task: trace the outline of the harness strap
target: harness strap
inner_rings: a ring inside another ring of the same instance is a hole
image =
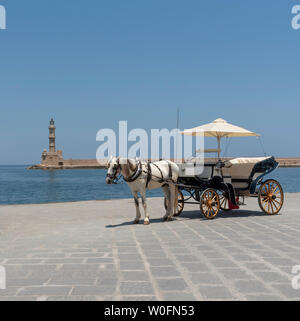
[[[133,182],[141,175],[142,171],[142,166],[140,161],[139,160],[138,165],[134,174],[130,177],[126,179],[125,180],[125,176],[124,179],[125,181],[129,183],[132,182]]]
[[[171,180],[172,182],[173,180],[173,176],[171,164],[168,162],[169,172],[169,177]]]
[[[164,182],[164,179],[163,174],[161,170],[158,165],[153,163],[154,166],[159,170],[161,177],[159,180],[159,184],[160,183]]]
[[[160,168],[157,164],[148,162],[147,165],[147,179],[146,188],[147,188],[151,180],[154,177],[158,179],[157,183],[163,183],[165,182],[166,184],[162,185],[164,186],[168,184],[166,182],[169,180],[174,183],[173,178],[172,166],[170,162],[167,161],[169,170],[169,177],[166,179],[164,179],[164,176],[161,169]],[[155,166],[159,171],[160,173],[160,179],[159,177],[152,174],[151,165]]]
[[[147,189],[150,182],[152,177],[152,174],[151,165],[149,161],[147,164],[147,178],[146,187]]]

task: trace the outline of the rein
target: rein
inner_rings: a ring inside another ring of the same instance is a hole
[[[107,173],[106,176],[107,177],[111,179],[112,180],[112,184],[117,184],[120,179],[121,179],[122,175],[121,173],[117,178],[118,173],[118,169],[114,175],[110,174]]]
[[[118,184],[118,183],[123,176],[122,175],[121,173],[119,176],[114,178],[113,183],[114,184]]]

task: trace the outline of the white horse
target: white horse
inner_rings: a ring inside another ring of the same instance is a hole
[[[135,225],[139,223],[141,216],[139,205],[139,199],[138,192],[141,196],[145,217],[144,222],[145,226],[150,224],[149,215],[147,210],[146,191],[162,187],[168,204],[165,216],[163,218],[165,222],[173,219],[175,207],[177,207],[177,188],[175,184],[178,180],[179,170],[178,166],[174,163],[170,161],[161,161],[153,163],[142,162],[137,160],[113,157],[108,161],[108,170],[106,180],[106,184],[113,184],[119,174],[122,174],[125,181],[126,181],[130,188],[134,198],[136,209],[136,217],[134,221]]]

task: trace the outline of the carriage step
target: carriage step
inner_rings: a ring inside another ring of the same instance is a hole
[[[229,200],[231,199],[228,199],[228,205],[230,210],[235,210],[239,209],[239,205],[231,204],[233,203]],[[237,204],[239,203],[238,201]]]
[[[235,210],[239,209],[239,206],[237,205],[229,204],[229,209],[231,210]]]

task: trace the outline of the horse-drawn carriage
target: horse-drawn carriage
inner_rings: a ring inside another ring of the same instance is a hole
[[[245,197],[256,197],[262,211],[270,215],[278,214],[283,206],[284,197],[283,190],[279,182],[273,179],[264,180],[264,177],[276,169],[278,164],[273,157],[265,157],[261,158],[238,158],[230,160],[204,164],[204,169],[200,175],[186,174],[191,167],[201,166],[191,162],[178,164],[180,170],[178,182],[178,198],[177,207],[175,211],[175,217],[182,213],[185,204],[199,204],[202,214],[208,219],[213,219],[219,214],[220,210],[227,211],[238,209],[240,205],[245,205]]]
[[[245,197],[256,197],[262,211],[270,215],[278,214],[282,208],[284,200],[284,194],[280,183],[273,179],[264,180],[264,177],[276,169],[279,165],[273,157],[249,158],[239,158],[223,161],[220,159],[221,146],[220,142],[223,137],[241,137],[254,136],[259,137],[260,135],[229,123],[222,119],[218,119],[213,122],[202,126],[183,131],[182,135],[197,136],[216,137],[218,141],[218,149],[213,151],[218,152],[218,161],[214,163],[204,163],[204,169],[200,175],[195,174],[187,175],[191,166],[198,167],[197,162],[191,163],[178,164],[180,170],[178,182],[178,201],[174,202],[177,208],[174,215],[181,215],[185,204],[190,203],[198,203],[203,214],[207,219],[212,219],[216,217],[220,210],[227,211],[238,209],[240,205],[245,205]],[[206,150],[211,153],[213,150]],[[168,204],[165,200],[165,206]]]
[[[242,137],[259,135],[237,126],[232,125],[220,118],[211,123],[182,132],[183,135],[216,137],[218,141],[218,150],[203,150],[210,153],[214,151],[218,153],[218,161],[211,163],[206,163],[199,168],[197,160],[179,164],[166,160],[153,163],[117,157],[112,157],[108,162],[108,170],[106,178],[107,184],[116,183],[121,176],[129,185],[134,198],[136,209],[136,216],[134,223],[139,223],[141,216],[139,205],[139,193],[141,197],[145,215],[144,225],[150,224],[149,216],[147,211],[146,190],[162,188],[165,195],[165,203],[166,213],[163,217],[164,221],[172,220],[174,216],[180,215],[187,203],[199,204],[202,213],[208,219],[214,219],[221,210],[226,211],[239,209],[239,205],[244,205],[245,197],[256,197],[263,212],[271,215],[278,214],[283,206],[284,194],[281,185],[273,179],[264,180],[264,177],[276,169],[279,165],[273,157],[251,158],[239,158],[221,161],[220,154],[221,149],[220,140],[224,137]]]

